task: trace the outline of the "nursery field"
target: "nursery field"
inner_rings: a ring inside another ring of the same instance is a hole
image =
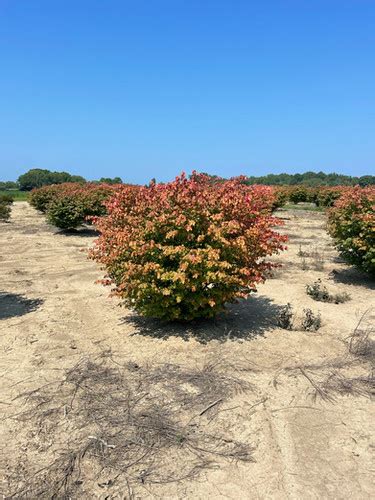
[[[289,208],[275,212],[286,224],[277,230],[289,237],[286,250],[270,259],[282,264],[264,284],[257,285],[258,291],[212,319],[167,323],[145,318],[122,306],[118,297],[109,297],[110,289],[96,282],[105,275],[98,263],[88,259],[88,252],[97,236],[92,226],[73,232],[63,232],[47,224],[45,217],[25,201],[14,202],[9,223],[0,223],[0,447],[0,494],[7,498],[94,498],[103,499],[142,498],[357,499],[373,498],[374,471],[374,376],[375,282],[367,275],[343,262],[326,230],[325,212]],[[327,288],[333,301],[314,301],[314,291]]]

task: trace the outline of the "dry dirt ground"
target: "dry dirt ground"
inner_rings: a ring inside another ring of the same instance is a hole
[[[107,296],[110,290],[94,282],[104,275],[95,263],[87,259],[87,249],[96,237],[89,231],[70,235],[60,234],[46,224],[44,218],[25,202],[16,202],[10,223],[0,225],[0,426],[0,493],[6,498],[91,498],[112,499],[128,498],[333,499],[365,499],[374,497],[374,405],[371,395],[374,352],[371,330],[374,325],[374,283],[340,261],[324,228],[324,215],[305,211],[279,212],[286,224],[283,230],[290,236],[289,249],[276,259],[284,265],[248,300],[230,308],[227,314],[211,322],[199,322],[190,326],[162,324],[142,319]],[[305,286],[319,278],[333,293],[348,292],[352,300],[341,304],[316,302],[305,293]],[[349,353],[349,338],[364,312],[368,311],[358,330],[370,333],[365,355]],[[300,330],[304,307],[321,314],[322,326],[316,333]],[[276,326],[281,307],[290,302],[296,315],[293,331]]]

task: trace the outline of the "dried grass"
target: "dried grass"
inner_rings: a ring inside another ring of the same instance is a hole
[[[38,449],[47,464],[38,469],[35,464],[27,463],[7,478],[11,493],[7,498],[53,498],[66,499],[91,493],[93,482],[101,480],[106,487],[118,486],[131,498],[134,486],[174,482],[196,477],[202,470],[214,467],[223,460],[252,461],[252,448],[248,444],[235,441],[215,428],[214,432],[207,432],[207,415],[213,418],[218,407],[239,391],[249,390],[249,386],[241,380],[226,376],[216,365],[207,365],[202,370],[184,369],[176,365],[161,365],[155,368],[141,367],[134,363],[121,366],[112,362],[110,352],[95,359],[83,359],[67,373],[61,383],[48,385],[20,396],[26,406],[26,410],[14,417],[27,424],[32,431],[30,445]]]
[[[299,369],[302,374],[309,382],[312,388],[312,392],[311,395],[314,402],[320,399],[327,402],[333,403],[337,401],[337,396],[343,396],[366,397],[370,398],[375,395],[375,380],[374,373],[371,371],[369,375],[365,377],[347,377],[337,371],[333,371],[328,374],[316,373],[311,374],[301,367]]]
[[[365,311],[360,318],[352,334],[348,338],[349,344],[349,352],[356,356],[365,356],[370,353],[372,342],[371,338],[375,332],[375,328],[372,322],[372,317],[373,309],[370,308]]]

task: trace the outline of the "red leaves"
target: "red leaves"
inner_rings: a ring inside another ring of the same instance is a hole
[[[264,280],[267,271],[274,266],[265,260],[270,255],[282,250],[286,238],[273,231],[272,226],[280,222],[269,214],[275,199],[272,188],[261,186],[247,186],[236,180],[214,182],[207,176],[194,173],[189,180],[184,174],[167,184],[152,184],[147,187],[124,186],[118,188],[117,192],[106,204],[108,216],[97,219],[97,226],[101,233],[91,254],[92,258],[105,265],[117,293],[131,306],[146,315],[168,319],[192,319],[196,317],[211,316],[223,309],[225,303],[247,295],[255,289],[255,284]]]

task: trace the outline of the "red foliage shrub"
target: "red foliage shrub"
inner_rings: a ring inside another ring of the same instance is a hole
[[[283,249],[286,238],[273,230],[271,226],[282,223],[270,215],[273,201],[272,189],[262,186],[247,186],[236,180],[214,183],[204,174],[194,174],[189,180],[183,175],[168,184],[152,184],[147,187],[121,187],[107,204],[108,216],[96,219],[96,224],[101,233],[90,256],[106,267],[110,283],[114,284],[116,293],[129,305],[145,315],[170,320],[191,320],[195,318],[213,316],[224,308],[225,303],[233,302],[255,290],[257,284],[264,281],[267,273],[274,265],[267,261],[266,257]]]
[[[47,210],[49,203],[56,198],[61,190],[61,185],[49,185],[38,188],[33,189],[30,194],[29,198],[29,202],[33,207],[42,212],[45,213]]]
[[[237,176],[230,179],[231,181],[235,181],[248,186],[253,190],[253,196],[257,198],[260,204],[264,206],[266,210],[270,210],[272,212],[279,208],[285,204],[288,198],[289,193],[288,186],[268,186],[260,184],[250,184],[248,177],[244,176]],[[218,182],[224,182],[220,178]]]
[[[330,234],[334,239],[337,247],[343,257],[346,261],[359,267],[370,274],[375,275],[375,187],[362,188],[358,187],[345,189],[342,195],[335,203],[333,208],[328,211],[328,230]]]
[[[112,185],[89,183],[65,183],[61,184],[41,187],[32,191],[30,199],[30,203],[36,208],[46,213],[49,222],[59,228],[64,229],[72,229],[88,221],[92,217],[104,215],[106,210],[104,203],[113,193],[117,189],[117,185]]]

